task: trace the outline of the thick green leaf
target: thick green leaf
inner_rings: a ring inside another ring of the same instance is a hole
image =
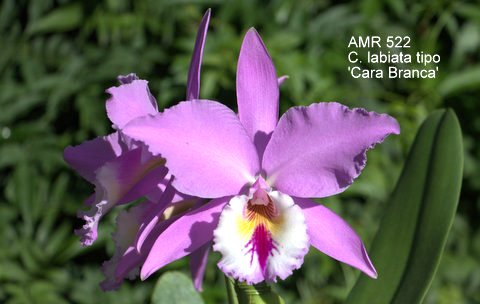
[[[156,304],[159,303],[186,304],[204,303],[201,297],[198,292],[196,292],[194,288],[190,278],[184,274],[180,272],[176,271],[171,271],[162,275],[156,284],[152,297],[152,303]]]
[[[460,194],[463,166],[463,152],[461,130],[456,116],[452,110],[439,110],[431,114],[420,128],[407,159],[401,176],[391,197],[377,234],[373,242],[370,254],[379,275],[377,280],[372,280],[362,275],[350,293],[347,303],[420,303],[427,291],[433,278],[446,242],[448,233],[452,224]]]

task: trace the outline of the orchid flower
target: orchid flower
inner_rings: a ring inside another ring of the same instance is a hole
[[[117,289],[125,277],[133,277],[138,266],[142,264],[148,251],[149,242],[144,243],[141,254],[137,249],[137,233],[158,220],[165,222],[151,233],[159,233],[178,217],[178,212],[183,212],[199,201],[177,191],[171,185],[171,178],[163,158],[150,154],[144,145],[133,141],[121,131],[126,124],[136,118],[158,113],[157,102],[150,92],[147,81],[139,79],[135,74],[117,77],[121,85],[106,90],[111,96],[106,105],[107,115],[117,131],[109,135],[97,138],[74,147],[66,147],[63,157],[69,165],[88,181],[95,185],[95,193],[86,200],[86,204],[92,207],[89,211],[80,211],[79,216],[85,220],[85,225],[75,233],[81,237],[81,244],[88,247],[97,239],[99,220],[115,206],[131,202],[145,196],[147,200],[128,210],[120,213],[117,218],[117,229],[113,236],[116,250],[112,259],[104,263],[103,268],[106,279],[101,285],[104,290]],[[187,100],[199,98],[200,84],[200,72],[205,40],[210,17],[209,9],[203,18],[198,31],[188,75],[187,88]],[[200,289],[205,267],[192,258],[191,267],[195,280],[200,281]],[[195,251],[194,256],[200,256],[200,260],[208,252],[208,248]]]
[[[207,100],[185,101],[158,114],[138,118],[129,123],[123,130],[126,135],[145,144],[152,155],[165,158],[167,166],[174,177],[172,183],[177,190],[188,195],[211,199],[208,203],[181,216],[159,234],[146,239],[153,243],[141,269],[141,278],[145,279],[158,269],[213,242],[213,249],[223,256],[217,265],[225,274],[250,284],[286,278],[301,265],[310,245],[333,258],[357,268],[374,279],[377,274],[359,237],[347,223],[329,209],[310,199],[326,197],[343,192],[359,175],[366,164],[366,151],[382,141],[390,134],[399,134],[399,125],[395,119],[385,114],[379,114],[361,109],[350,109],[336,102],[319,102],[306,107],[292,107],[279,120],[279,82],[273,63],[261,38],[253,28],[245,36],[239,56],[236,81],[237,91],[238,115],[219,102]]]
[[[96,240],[99,220],[115,205],[128,203],[142,196],[146,193],[154,190],[159,182],[166,176],[168,170],[163,165],[165,160],[150,155],[144,146],[136,144],[123,134],[117,131],[109,135],[97,138],[74,147],[66,147],[64,157],[67,163],[79,173],[84,178],[95,185],[95,194],[86,200],[87,205],[91,205],[91,209],[87,212],[81,211],[78,215],[86,221],[82,229],[75,231],[81,238],[82,245],[89,246]],[[127,76],[118,78],[121,85],[107,90],[112,96],[107,102],[107,112],[116,129],[123,127],[129,120],[125,117],[111,115],[109,110],[125,100],[131,100],[142,106],[134,109],[138,111],[131,111],[133,118],[140,117],[149,113],[158,113],[155,99],[150,95],[146,80],[139,80],[136,75],[132,74]]]

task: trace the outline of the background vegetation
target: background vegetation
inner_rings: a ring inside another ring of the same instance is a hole
[[[116,84],[115,76],[132,72],[150,81],[150,88],[162,108],[184,99],[187,71],[197,27],[205,10],[211,6],[213,15],[207,39],[202,74],[202,97],[219,100],[235,108],[235,70],[240,44],[247,29],[253,26],[260,32],[273,58],[278,74],[291,76],[281,88],[281,110],[318,101],[338,101],[353,107],[362,107],[390,114],[398,119],[402,128],[402,134],[387,141],[369,154],[368,165],[361,176],[347,192],[322,201],[341,215],[356,229],[368,246],[375,233],[387,199],[399,175],[403,161],[419,125],[429,112],[437,108],[450,107],[456,111],[463,129],[466,154],[463,187],[459,208],[440,267],[426,301],[430,303],[480,303],[480,101],[480,6],[474,2],[437,0],[420,2],[387,0],[345,1],[312,1],[274,0],[269,2],[239,1],[198,1],[110,0],[104,1],[2,0],[0,8],[0,303],[149,303],[156,278],[127,282],[118,292],[102,293],[97,284],[102,280],[100,264],[112,254],[113,244],[109,237],[113,229],[113,215],[103,220],[99,240],[90,248],[81,248],[72,230],[82,224],[74,215],[93,188],[67,167],[61,158],[64,147],[110,132],[110,126],[105,114],[106,88]],[[352,79],[347,70],[347,45],[351,35],[409,35],[412,40],[411,54],[421,51],[441,54],[437,79]],[[287,303],[342,303],[360,272],[339,263],[312,249],[300,270],[276,287]],[[218,256],[211,255],[202,296],[206,303],[225,302],[224,277],[215,266]],[[183,259],[164,269],[187,272],[187,260]]]

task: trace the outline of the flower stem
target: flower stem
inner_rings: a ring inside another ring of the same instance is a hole
[[[234,284],[234,280],[225,275],[225,280],[227,292],[228,303],[231,304],[239,304],[235,290]]]
[[[264,282],[254,285],[250,285],[246,283],[236,281],[226,276],[225,277],[226,281],[228,298],[229,304],[284,304],[283,299],[279,295],[274,292],[268,284]]]

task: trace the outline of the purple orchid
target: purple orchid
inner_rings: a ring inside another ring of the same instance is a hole
[[[302,264],[310,245],[335,259],[355,267],[374,279],[377,274],[359,237],[338,215],[310,199],[327,197],[345,191],[366,165],[366,151],[382,141],[390,134],[399,134],[399,125],[395,119],[385,114],[379,114],[361,109],[350,109],[335,102],[323,102],[304,107],[292,107],[279,120],[279,84],[273,63],[258,33],[253,28],[246,33],[240,52],[237,71],[237,91],[238,115],[219,102],[207,100],[185,101],[161,113],[136,119],[128,124],[123,131],[128,137],[145,144],[152,155],[166,158],[166,164],[174,178],[172,184],[178,191],[193,196],[211,199],[207,204],[186,213],[171,224],[159,234],[142,237],[152,244],[141,270],[141,278],[144,279],[160,268],[173,261],[213,243],[213,249],[223,255],[218,265],[224,273],[236,279],[253,284],[264,280],[275,281],[277,277],[284,279]]]
[[[79,216],[85,220],[85,225],[75,233],[81,237],[82,245],[89,246],[96,240],[99,220],[114,206],[128,203],[143,196],[150,191],[154,191],[160,181],[166,177],[168,170],[163,166],[165,162],[162,158],[152,156],[143,145],[134,142],[120,131],[91,140],[74,147],[66,147],[64,154],[65,161],[83,177],[95,185],[95,194],[87,199],[86,204],[92,206],[88,212],[79,211]],[[121,85],[107,90],[111,97],[107,102],[107,113],[115,129],[120,130],[124,125],[130,121],[127,116],[119,114],[114,110],[123,103],[133,118],[141,117],[150,114],[158,113],[156,101],[149,92],[147,81],[138,79],[137,75],[131,74],[118,78]]]
[[[151,154],[143,144],[134,141],[122,132],[122,128],[133,119],[158,113],[156,100],[150,93],[147,81],[139,79],[135,74],[117,77],[121,85],[107,90],[111,97],[107,100],[106,107],[108,117],[117,131],[109,135],[97,138],[74,147],[66,147],[64,154],[64,158],[68,164],[87,180],[95,185],[95,193],[84,202],[92,208],[88,211],[80,211],[79,216],[85,220],[85,225],[75,233],[81,237],[82,245],[89,246],[96,240],[99,220],[115,206],[131,202],[142,197],[147,197],[145,201],[126,211],[122,211],[117,218],[117,229],[113,236],[116,249],[112,259],[104,263],[103,268],[106,279],[101,285],[104,290],[117,289],[125,277],[133,277],[139,266],[143,263],[152,244],[148,241],[138,245],[137,234],[147,231],[153,235],[159,234],[173,221],[177,218],[179,213],[184,212],[202,201],[176,191],[171,184],[171,178],[163,158]],[[200,84],[200,72],[204,46],[210,17],[210,9],[205,14],[200,25],[189,70],[187,86],[187,100],[199,98]],[[209,248],[201,248],[192,254],[191,270],[197,288],[201,288],[205,267],[203,257],[208,254]],[[160,222],[154,230],[150,228]]]

